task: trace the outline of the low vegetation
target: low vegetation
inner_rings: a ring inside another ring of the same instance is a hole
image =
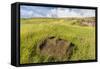
[[[20,35],[21,39],[20,44],[20,62],[21,64],[32,63],[39,63],[48,62],[65,61],[70,61],[87,60],[91,60],[95,59],[95,19],[93,18],[57,18],[59,19],[53,18],[30,18],[28,19],[21,19],[20,28]],[[52,40],[51,40],[51,44],[52,46],[50,48],[50,45],[47,41],[45,42],[49,44],[49,47],[47,44],[41,46],[44,48],[41,51],[40,47],[44,40],[49,40],[46,38],[54,36],[53,37],[55,38]],[[61,47],[62,46],[61,48],[59,44],[58,46],[60,47],[56,47],[58,45],[53,45],[52,44],[53,41],[54,43],[54,39],[59,40],[59,39],[64,42],[62,43]],[[68,48],[63,44],[65,42],[67,42],[67,44],[69,43]],[[47,50],[55,51],[59,51],[53,54],[51,54],[53,53]],[[71,48],[71,44],[73,44],[73,48]],[[66,54],[69,52],[71,52],[71,54]],[[61,54],[60,55],[59,52],[61,50]],[[67,49],[70,50],[68,52]],[[63,56],[62,54],[63,52],[64,54]],[[51,48],[52,47],[53,49],[51,49]],[[67,57],[70,56],[69,58]],[[66,49],[64,49],[65,47]]]

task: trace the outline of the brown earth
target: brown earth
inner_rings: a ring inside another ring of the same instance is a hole
[[[95,26],[95,22],[83,22],[79,25],[84,26],[93,26],[94,27]]]

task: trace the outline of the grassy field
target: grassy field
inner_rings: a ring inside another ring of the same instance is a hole
[[[81,19],[74,19],[62,18],[58,19],[54,18],[31,18],[29,19],[21,19],[21,21],[20,26],[21,24],[20,31],[21,29],[20,34],[21,39],[20,44],[21,44],[20,47],[20,62],[21,64],[32,63],[40,63],[52,61],[53,60],[48,57],[49,56],[44,56],[38,53],[37,52],[37,45],[46,38],[50,36],[55,36],[59,38],[61,38],[65,40],[67,40],[71,42],[75,45],[75,50],[74,48],[73,53],[70,59],[69,60],[65,59],[65,61],[70,61],[87,60],[91,60],[95,59],[95,27],[89,26],[82,26],[80,25]],[[58,59],[57,61],[59,61]]]

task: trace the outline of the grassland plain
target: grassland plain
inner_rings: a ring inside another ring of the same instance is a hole
[[[91,60],[95,59],[95,27],[89,26],[80,26],[80,23],[81,19],[76,19],[60,18],[59,19],[53,18],[30,18],[26,19],[21,19],[20,26],[21,26],[20,29],[21,30],[20,33],[21,40],[20,43],[20,63],[23,64],[32,63],[36,63],[51,62],[52,60],[49,56],[44,56],[38,53],[37,52],[37,45],[42,41],[48,37],[51,36],[55,36],[59,38],[61,38],[65,40],[67,40],[71,42],[75,45],[75,50],[74,48],[73,53],[70,59],[54,60],[53,58],[53,62],[60,61],[70,61],[87,60]]]

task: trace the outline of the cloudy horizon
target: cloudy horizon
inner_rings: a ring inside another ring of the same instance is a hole
[[[89,9],[83,9],[69,8],[53,7],[48,7],[34,6],[26,6],[22,5],[21,7],[20,5],[20,12],[21,18],[39,18],[37,17],[46,18],[59,18],[72,17],[95,17],[95,10]]]

